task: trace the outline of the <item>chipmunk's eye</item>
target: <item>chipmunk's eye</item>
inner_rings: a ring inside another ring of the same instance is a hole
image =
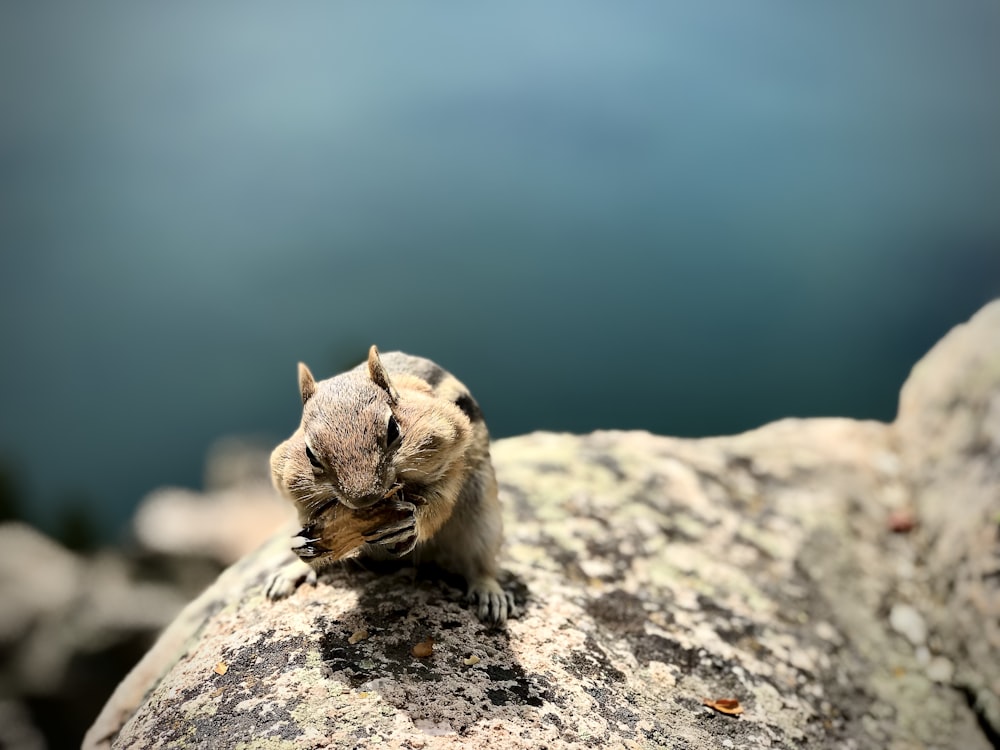
[[[308,459],[310,463],[314,468],[322,470],[324,468],[315,455],[307,445],[305,451]]]
[[[387,426],[386,443],[387,448],[393,448],[397,446],[401,438],[399,426],[394,416],[390,415]]]

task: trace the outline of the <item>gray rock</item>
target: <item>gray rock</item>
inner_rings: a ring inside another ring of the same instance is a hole
[[[0,523],[0,603],[0,647],[10,647],[26,636],[39,619],[61,615],[77,596],[83,575],[83,566],[80,558],[33,528],[21,522]]]
[[[269,451],[261,448],[258,441],[235,436],[218,440],[211,446],[206,459],[204,492],[172,487],[159,488],[143,499],[132,521],[132,529],[137,542],[144,550],[175,559],[200,558],[218,563],[220,567],[229,565],[261,545],[288,519],[288,505],[272,488],[269,472]]]
[[[7,750],[45,750],[46,744],[43,736],[33,724],[27,710],[19,703],[6,699],[0,699],[0,748]]]
[[[997,627],[997,579],[982,573],[995,570],[1000,487],[996,417],[1000,395],[1000,302],[947,336],[913,371],[894,425],[838,419],[785,420],[742,435],[686,441],[636,432],[603,432],[580,436],[539,433],[497,442],[493,450],[506,511],[507,537],[503,561],[523,614],[502,632],[485,631],[449,583],[407,571],[380,572],[342,568],[280,603],[266,601],[262,587],[289,540],[280,535],[230,568],[176,620],[111,698],[85,740],[84,747],[357,747],[384,743],[391,747],[632,747],[987,748],[996,729],[997,639],[982,638],[984,627]],[[899,604],[914,604],[923,614],[925,648],[954,667],[953,677],[898,635],[888,615]],[[888,518],[902,507],[914,509],[917,525],[910,533],[892,533]],[[702,699],[736,698],[745,713],[729,717],[702,705]],[[431,636],[434,654],[418,660],[410,648]]]
[[[74,747],[110,692],[184,606],[194,596],[217,577],[222,568],[260,545],[287,517],[288,508],[271,487],[267,475],[267,453],[254,441],[231,437],[214,445],[206,462],[206,492],[162,489],[145,500],[133,526],[135,544],[127,550],[103,549],[91,555],[77,555],[24,523],[0,523],[0,748]]]
[[[135,538],[143,550],[174,558],[196,557],[213,561],[218,564],[217,570],[236,561],[259,546],[287,521],[289,509],[269,484],[256,485],[202,492],[180,488],[167,487],[155,490],[143,499],[132,522]]]
[[[937,656],[932,658],[927,666],[926,671],[928,678],[936,682],[948,684],[952,682],[954,675],[954,667],[949,659],[941,656]]]
[[[99,652],[108,644],[137,633],[154,634],[172,619],[184,604],[181,594],[169,586],[135,581],[131,576],[126,562],[116,554],[99,554],[90,558],[78,556],[24,523],[12,522],[0,525],[0,652],[0,687],[4,695],[54,695],[65,681],[67,673],[82,655]]]
[[[968,692],[996,730],[1000,725],[1000,506],[1000,302],[993,302],[945,337],[914,368],[901,393],[899,414],[894,426],[899,453],[921,525],[915,541],[927,572],[927,590],[921,608],[937,641],[934,650],[952,658],[955,667],[954,682]]]
[[[169,584],[139,580],[129,562],[118,553],[103,551],[91,556],[76,555],[24,523],[0,523],[0,748],[41,748],[77,742],[115,685],[155,639],[158,632],[172,621],[190,595]]]
[[[889,619],[892,629],[907,638],[914,647],[923,646],[927,638],[927,628],[923,618],[917,610],[908,604],[900,602],[892,606]]]
[[[270,485],[269,455],[273,446],[262,438],[244,435],[234,435],[217,439],[209,448],[205,461],[203,486],[207,492],[249,486]]]

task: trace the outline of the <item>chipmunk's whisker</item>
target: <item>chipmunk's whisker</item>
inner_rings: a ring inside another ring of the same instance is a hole
[[[324,500],[321,499],[316,508],[312,506],[315,504],[310,503],[310,510],[312,515],[319,515],[338,502],[337,498],[334,495]]]

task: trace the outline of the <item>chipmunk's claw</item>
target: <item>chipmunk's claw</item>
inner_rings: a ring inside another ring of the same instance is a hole
[[[368,544],[378,545],[385,548],[395,557],[402,557],[409,553],[415,548],[418,541],[417,535],[414,528],[389,533],[376,539],[365,539]]]
[[[416,521],[412,516],[398,522],[384,525],[365,534],[363,538],[368,544],[379,544],[390,545],[407,537],[415,535],[415,531]]]
[[[396,542],[391,545],[391,550],[393,554],[401,558],[414,550],[418,541],[415,531],[413,534]]]
[[[393,555],[402,556],[413,550],[417,542],[415,510],[416,506],[410,502],[402,500],[394,500],[392,504],[395,511],[403,515],[396,520],[388,522],[377,528],[370,531],[363,536],[366,543],[386,547]]]
[[[311,526],[306,529],[302,529],[296,536],[292,537],[291,549],[301,560],[306,561],[313,559],[327,552],[326,548],[319,544],[321,538],[309,536],[307,531],[311,531]]]

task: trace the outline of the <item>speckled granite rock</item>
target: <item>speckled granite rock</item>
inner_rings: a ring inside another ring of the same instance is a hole
[[[904,471],[922,525],[917,543],[931,593],[925,597],[925,612],[939,648],[955,661],[954,681],[973,698],[994,728],[1000,731],[1000,384],[1000,301],[985,307],[970,323],[951,332],[914,369],[901,394],[899,415],[895,424]]]
[[[462,604],[460,591],[435,578],[345,569],[279,603],[269,603],[262,594],[268,571],[288,540],[278,537],[231,568],[179,618],[111,699],[86,740],[85,747],[321,748],[326,747],[632,747],[987,748],[992,742],[998,663],[996,554],[1000,487],[997,470],[1000,302],[955,331],[913,372],[896,425],[835,419],[785,420],[739,436],[686,441],[634,432],[605,432],[584,436],[537,434],[496,442],[493,452],[508,517],[504,564],[523,613],[502,632],[487,632]],[[702,698],[736,698],[746,711],[737,718],[703,707]],[[410,648],[430,636],[434,654],[416,659]],[[986,630],[974,628],[986,615],[994,618]]]

